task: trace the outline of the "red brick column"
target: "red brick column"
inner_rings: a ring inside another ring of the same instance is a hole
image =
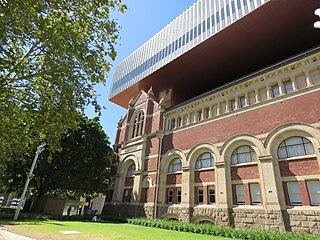
[[[208,197],[209,190],[209,186],[203,186],[204,201],[204,204],[209,204],[209,195]]]
[[[299,186],[301,195],[302,205],[305,206],[310,206],[311,204],[308,192],[307,184],[306,181],[302,180],[303,181],[298,181]]]
[[[244,183],[243,186],[244,191],[245,205],[250,205],[251,203],[250,188],[248,183]]]
[[[177,187],[173,188],[173,199],[172,200],[173,204],[176,204],[177,202],[177,188],[175,188]]]

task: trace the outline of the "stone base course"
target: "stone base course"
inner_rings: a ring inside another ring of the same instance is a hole
[[[276,231],[287,231],[311,233],[311,234],[320,235],[320,210],[295,210],[291,209],[285,210],[272,210],[258,209],[236,208],[227,209],[223,208],[207,207],[203,206],[191,207],[181,207],[178,205],[159,205],[158,208],[157,217],[165,219],[174,219],[185,222],[199,223],[200,222],[211,222],[217,225],[228,226],[232,226],[238,228],[249,228],[262,229]],[[146,217],[144,218],[152,219],[154,215],[154,205],[134,204],[110,203],[105,206],[103,214],[112,218]]]

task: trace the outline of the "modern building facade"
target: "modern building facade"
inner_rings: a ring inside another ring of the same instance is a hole
[[[109,202],[105,206],[104,212],[113,217],[140,217],[174,219],[194,223],[206,221],[222,225],[280,230],[302,231],[320,234],[320,77],[320,49],[314,32],[310,30],[313,37],[305,42],[294,42],[298,45],[295,51],[282,52],[276,42],[265,59],[254,67],[255,71],[250,68],[245,55],[240,59],[222,62],[226,65],[215,71],[210,68],[202,72],[191,84],[201,83],[201,79],[207,77],[206,81],[213,86],[209,92],[204,86],[202,94],[191,97],[183,101],[174,94],[183,95],[187,90],[183,84],[172,93],[161,98],[155,87],[145,91],[141,89],[128,103],[128,111],[126,116],[119,120],[115,142],[115,150],[118,159],[115,163],[115,174],[111,185]],[[244,1],[199,1],[186,12],[202,3],[209,3],[205,11],[210,13],[204,19],[219,11],[219,17],[223,8],[224,17],[231,15],[230,26],[225,19],[226,29],[236,24],[231,16],[233,5],[237,10],[240,3],[243,14],[254,11],[243,18],[258,17],[253,14],[261,8],[269,14],[269,9],[287,6],[292,14],[297,7],[313,8],[316,1]],[[198,46],[187,51],[198,56],[197,52],[203,44],[212,45],[216,36],[210,28],[213,35],[203,42],[199,41]],[[182,71],[184,67],[181,61],[176,62],[167,60],[167,67]],[[170,77],[171,72],[165,66],[155,71],[159,76]],[[141,81],[149,80],[157,86],[157,77],[148,78],[154,73],[149,73]],[[241,72],[233,65],[235,61],[245,68]],[[116,73],[115,79],[124,79],[125,73]],[[129,87],[121,94],[135,94]],[[179,58],[191,61],[185,52]],[[207,62],[215,58],[201,59],[207,69]],[[184,35],[176,34],[176,38],[183,40]],[[199,69],[195,68],[192,76],[196,76]],[[226,75],[226,79],[222,81],[217,77]],[[248,8],[248,12],[243,11],[246,2]],[[233,50],[228,56],[237,55]],[[223,34],[223,40],[230,41]],[[186,28],[185,34],[192,28]],[[276,58],[277,53],[278,49],[280,57]],[[300,29],[296,32],[308,31]],[[229,74],[234,71],[241,73]],[[127,60],[136,58],[131,56]],[[172,99],[167,101],[166,96]]]

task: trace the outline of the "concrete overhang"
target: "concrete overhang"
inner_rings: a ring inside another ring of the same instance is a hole
[[[166,108],[171,107],[198,95],[259,70],[294,55],[319,45],[320,41],[320,30],[313,27],[313,23],[318,19],[314,14],[314,10],[319,7],[319,0],[271,0],[265,4],[249,14],[190,50],[119,94],[109,100],[115,103],[126,108],[130,99],[135,97],[142,90],[147,91],[152,85],[156,99],[164,98],[166,103]]]

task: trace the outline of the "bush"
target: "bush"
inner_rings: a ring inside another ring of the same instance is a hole
[[[16,208],[11,207],[7,207],[4,206],[0,207],[0,213],[14,213],[16,210]]]
[[[156,219],[152,220],[143,218],[130,218],[126,220],[130,224],[159,228],[177,231],[190,232],[194,233],[225,237],[248,240],[315,240],[320,238],[308,234],[304,234],[288,232],[281,232],[261,230],[243,229],[236,228],[226,227],[210,224],[199,224],[185,223],[176,221],[172,221]]]

